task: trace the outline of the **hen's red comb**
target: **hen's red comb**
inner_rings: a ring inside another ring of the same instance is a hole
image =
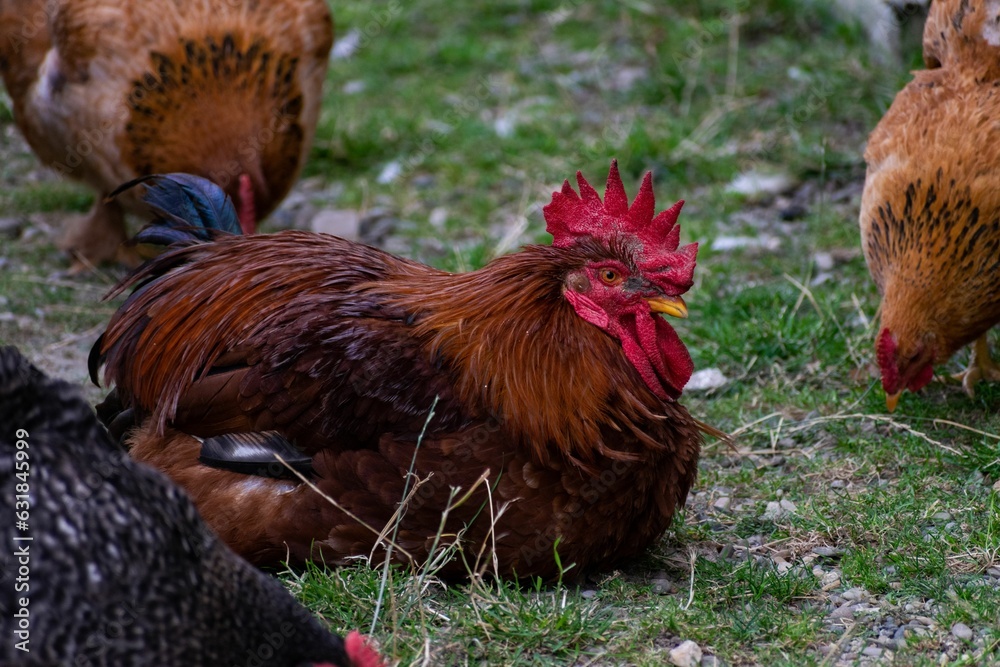
[[[548,232],[554,237],[553,246],[566,248],[586,236],[609,242],[613,239],[635,250],[637,263],[645,276],[670,294],[680,294],[691,286],[697,251],[697,244],[691,244],[679,249],[680,229],[676,222],[684,201],[680,200],[654,218],[655,207],[651,171],[645,174],[637,196],[630,206],[619,172],[616,160],[612,160],[603,201],[581,172],[576,172],[580,195],[573,189],[568,180],[564,182],[561,191],[553,193],[552,200],[543,210]]]
[[[351,631],[345,639],[345,648],[349,658],[352,662],[352,667],[385,667],[386,664],[381,655],[376,652],[367,642],[364,636],[356,631]]]

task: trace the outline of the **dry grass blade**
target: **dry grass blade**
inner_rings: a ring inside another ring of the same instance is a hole
[[[685,611],[689,609],[694,600],[695,588],[694,589],[697,553],[695,549],[691,548],[689,552],[690,579],[689,584],[689,595],[687,601],[681,608]]]
[[[803,421],[788,429],[787,434],[793,434],[809,429],[819,424],[838,421],[862,420],[868,420],[885,424],[904,431],[953,454],[964,457],[964,453],[942,442],[937,440],[907,424],[886,415],[861,413],[853,413],[849,414],[838,414],[819,417]],[[780,413],[771,413],[741,427],[732,433],[733,436],[752,430],[761,423],[777,417],[781,417]],[[968,430],[999,439],[1000,437],[964,426]],[[943,420],[935,420],[931,423],[939,422],[963,428],[963,425]]]
[[[796,303],[792,309],[792,316],[796,313],[804,299],[808,299],[822,322],[825,320],[825,315],[814,296],[811,290],[801,282],[796,279],[787,273],[783,273],[783,277],[800,291],[800,295]]]
[[[782,417],[781,413],[777,412],[773,412],[741,426],[729,434],[729,438],[734,438],[746,432],[752,431],[757,425],[777,417]]]
[[[790,429],[789,433],[799,432],[820,423],[850,420],[869,420],[887,424],[911,434],[933,445],[959,456],[965,456],[964,453],[939,441],[932,438],[925,433],[916,429],[909,425],[884,415],[853,413],[854,414],[832,415],[809,420]]]
[[[932,424],[937,425],[943,425],[950,426],[964,430],[997,440],[1000,440],[1000,435],[980,430],[960,423],[944,419],[936,418],[932,420]]]

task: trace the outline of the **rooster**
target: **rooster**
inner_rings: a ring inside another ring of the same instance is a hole
[[[78,390],[65,382],[48,379],[11,346],[0,348],[0,510],[5,518],[0,524],[5,551],[3,572],[9,575],[0,589],[0,664],[12,667],[43,665],[141,665],[174,666],[254,664],[294,667],[310,664],[326,667],[381,667],[382,660],[355,631],[345,641],[330,633],[277,582],[239,558],[206,528],[186,494],[161,474],[135,462],[111,441]]]
[[[334,236],[294,231],[255,236],[217,234],[216,240],[172,249],[139,269],[116,289],[136,288],[113,317],[91,353],[92,379],[104,365],[104,381],[117,387],[101,411],[127,441],[132,456],[163,471],[188,490],[210,525],[239,553],[259,566],[316,559],[340,564],[360,556],[384,557],[380,529],[393,523],[392,559],[409,564],[427,563],[443,538],[463,551],[439,572],[463,577],[481,554],[500,577],[549,579],[607,568],[641,552],[663,535],[695,478],[702,431],[717,432],[695,420],[677,401],[692,371],[692,360],[676,332],[659,314],[687,316],[682,294],[691,286],[698,245],[679,246],[681,201],[655,216],[650,173],[631,206],[614,162],[603,199],[578,172],[579,194],[567,181],[544,210],[553,245],[532,245],[469,273],[451,274]],[[191,220],[194,226],[220,227],[216,206],[202,206],[212,221]],[[177,189],[170,176],[151,181],[152,193]],[[191,212],[189,180],[180,208]],[[157,195],[161,213],[169,197]]]
[[[133,265],[139,260],[126,246],[125,209],[137,209],[137,198],[105,202],[105,196],[120,183],[151,173],[185,171],[200,174],[220,184],[237,204],[241,225],[247,233],[283,199],[296,179],[313,138],[333,34],[330,13],[325,0],[283,0],[271,2],[236,2],[221,0],[155,0],[135,3],[116,0],[0,0],[0,70],[13,103],[16,123],[39,158],[62,174],[83,181],[95,189],[99,197],[91,213],[70,226],[59,245],[75,258],[74,271],[113,259]]]
[[[918,391],[931,381],[935,366],[945,362],[961,347],[973,343],[969,367],[957,377],[970,397],[979,379],[1000,380],[1000,368],[991,360],[986,332],[1000,320],[1000,104],[1000,29],[1000,8],[994,2],[959,0],[934,0],[924,34],[924,60],[928,69],[916,72],[914,80],[902,90],[871,135],[865,155],[868,166],[860,213],[862,243],[869,270],[882,295],[881,327],[876,340],[876,355],[890,412],[895,408],[902,390]]]

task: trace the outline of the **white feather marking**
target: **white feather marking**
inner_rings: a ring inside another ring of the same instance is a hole
[[[987,0],[985,10],[986,14],[982,26],[982,37],[990,46],[1000,46],[1000,25],[996,22],[1000,16],[1000,0]]]

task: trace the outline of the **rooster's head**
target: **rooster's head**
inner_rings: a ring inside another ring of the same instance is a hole
[[[936,356],[936,347],[932,335],[917,338],[911,345],[907,336],[903,341],[887,327],[883,327],[877,339],[876,346],[876,357],[881,372],[883,388],[886,394],[886,404],[889,412],[894,411],[903,390],[917,391],[929,383],[933,376],[933,367]]]
[[[681,295],[691,287],[697,252],[697,243],[679,248],[680,230],[676,223],[683,201],[656,215],[651,174],[646,174],[636,197],[630,206],[617,166],[613,160],[603,200],[581,174],[577,173],[579,195],[566,180],[543,211],[555,247],[591,247],[587,262],[566,275],[563,293],[579,316],[619,340],[627,358],[653,393],[662,398],[678,398],[694,368],[689,353],[671,326],[657,314],[687,317],[687,307]]]

